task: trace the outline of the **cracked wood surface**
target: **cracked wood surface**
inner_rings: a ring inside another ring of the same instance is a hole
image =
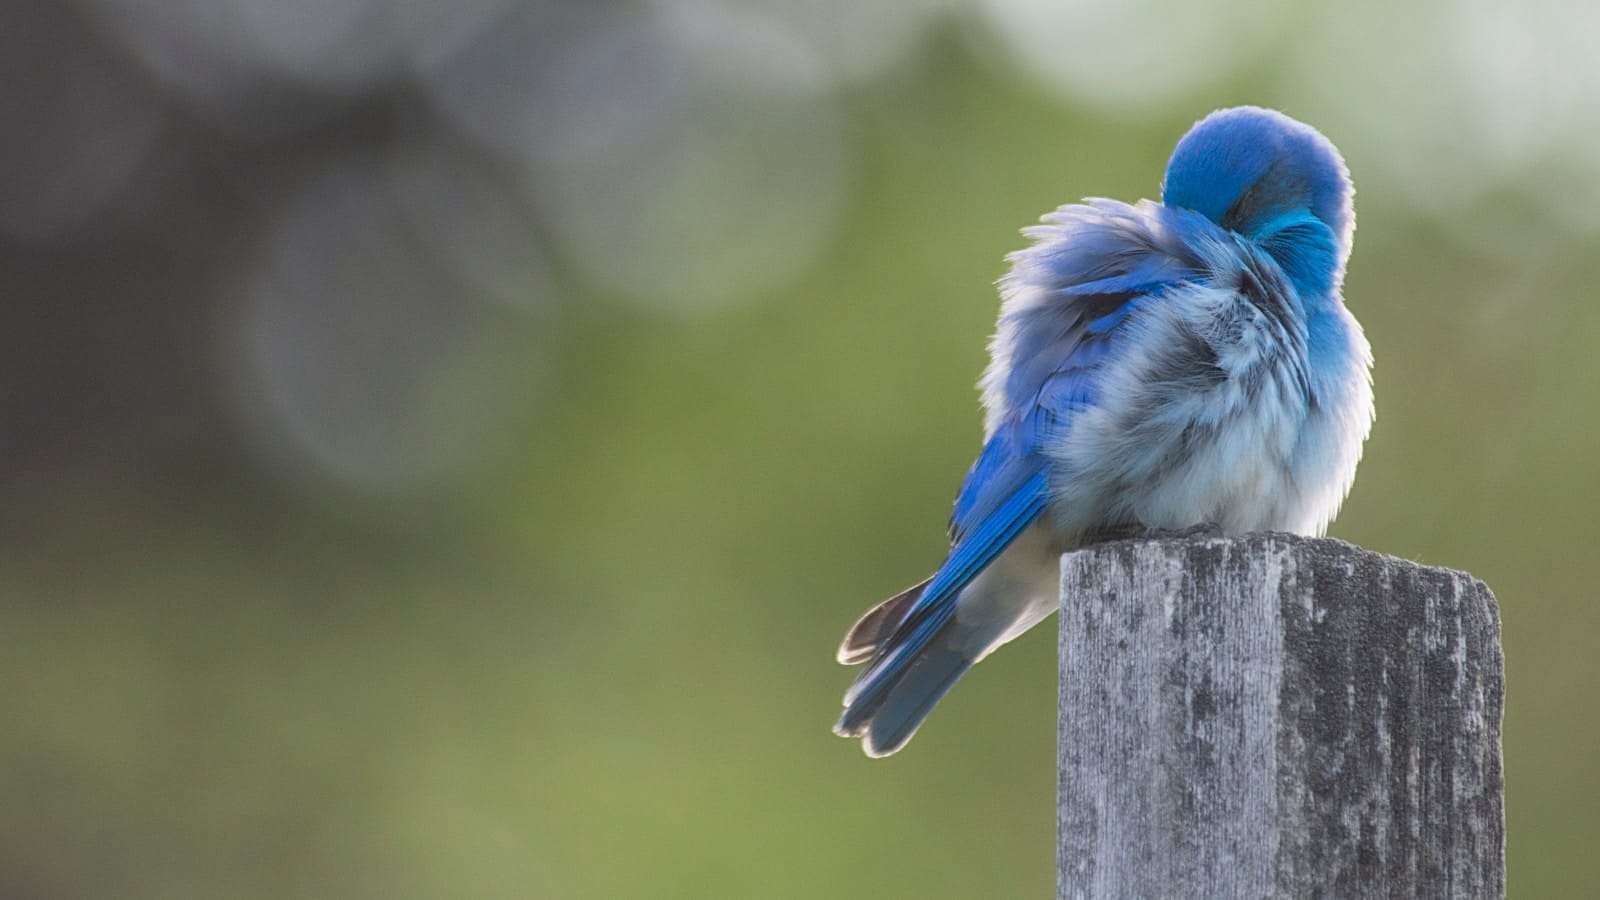
[[[1503,897],[1503,797],[1500,738],[1503,686],[1498,613],[1492,592],[1470,575],[1382,556],[1336,540],[1267,533],[1228,538],[1202,534],[1181,538],[1103,543],[1063,555],[1060,630],[1058,881],[1060,898],[1221,897]]]

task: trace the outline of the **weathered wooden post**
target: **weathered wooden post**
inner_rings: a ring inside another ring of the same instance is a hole
[[[1500,897],[1504,895],[1501,723],[1503,680],[1497,607],[1490,590],[1469,575],[1378,555],[1339,541],[1261,533],[1237,538],[1205,536],[1098,544],[1063,556],[1060,637],[1058,889],[1059,898]]]

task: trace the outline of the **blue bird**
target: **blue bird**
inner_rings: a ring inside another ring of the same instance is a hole
[[[1095,199],[1063,206],[1023,232],[1034,243],[1010,255],[991,360],[981,380],[986,442],[955,499],[949,556],[930,578],[871,609],[850,629],[837,654],[841,664],[868,664],[846,693],[836,734],[861,740],[868,756],[886,756],[905,746],[939,699],[969,667],[1048,616],[1058,604],[1058,556],[1101,535],[1215,525],[1227,533],[1273,530],[1321,536],[1348,492],[1373,418],[1370,347],[1340,293],[1354,229],[1353,188],[1341,155],[1320,132],[1274,110],[1242,106],[1218,111],[1197,122],[1178,143],[1165,170],[1161,203]]]

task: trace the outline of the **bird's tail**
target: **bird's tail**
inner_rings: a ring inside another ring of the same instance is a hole
[[[881,757],[894,753],[908,742],[934,706],[975,661],[971,654],[951,640],[955,623],[946,623],[930,636],[910,635],[912,645],[903,647],[883,647],[877,660],[857,681],[846,695],[844,712],[833,730],[841,736],[862,738],[864,751],[870,756]]]
[[[837,652],[837,661],[844,665],[857,665],[880,656],[932,579],[930,577],[871,608],[850,629]]]

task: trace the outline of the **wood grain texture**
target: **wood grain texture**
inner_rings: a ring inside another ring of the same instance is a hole
[[[1059,898],[1228,897],[1504,897],[1503,794],[1500,738],[1503,674],[1496,600],[1483,584],[1465,573],[1421,566],[1333,540],[1260,533],[1236,538],[1208,536],[1098,544],[1063,556],[1060,637],[1058,872]]]

